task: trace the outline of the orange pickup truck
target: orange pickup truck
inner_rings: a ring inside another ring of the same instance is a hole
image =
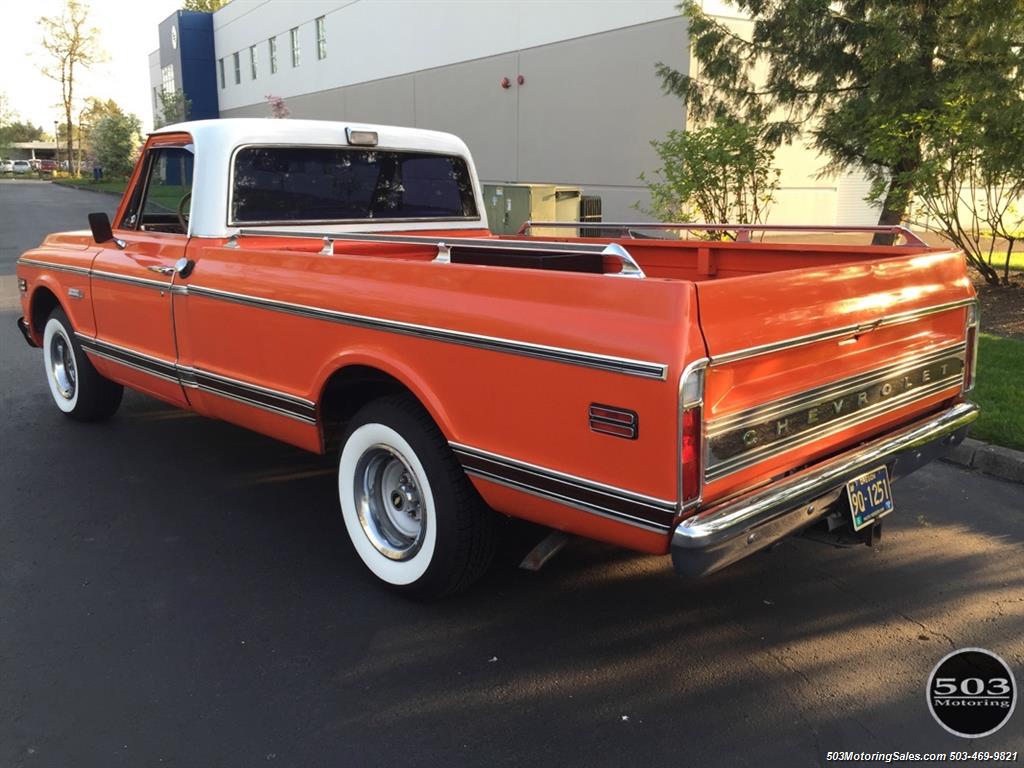
[[[602,224],[600,231],[545,227],[546,236],[496,237],[489,232],[473,162],[464,143],[447,133],[327,122],[240,119],[196,122],[163,128],[150,136],[113,222],[104,213],[90,216],[91,230],[54,234],[19,259],[17,270],[24,311],[18,323],[28,343],[41,348],[54,405],[73,419],[96,420],[114,415],[126,386],[207,416],[230,421],[314,452],[337,451],[340,509],[355,552],[378,579],[406,593],[436,596],[466,587],[484,571],[494,547],[497,513],[536,522],[555,531],[533,554],[542,562],[568,533],[671,557],[678,573],[708,574],[807,526],[858,532],[869,543],[894,505],[890,484],[962,440],[978,409],[964,398],[973,384],[978,315],[962,254],[928,246],[900,227],[892,246],[756,242],[751,227],[727,227],[730,239],[683,239],[678,232],[709,225],[672,225],[673,237],[652,237],[642,225]]]

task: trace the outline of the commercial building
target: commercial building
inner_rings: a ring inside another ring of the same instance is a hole
[[[51,141],[13,142],[6,150],[4,159],[19,160],[28,160],[32,161],[41,160],[58,159],[58,153],[64,148]]]
[[[686,24],[677,11],[677,0],[605,0],[590,2],[563,0],[234,0],[211,16],[213,54],[193,57],[181,37],[181,65],[209,61],[220,117],[271,116],[267,96],[281,97],[293,117],[385,123],[450,131],[467,141],[484,182],[548,182],[581,186],[586,194],[601,196],[605,220],[639,219],[648,195],[639,174],[651,175],[660,163],[649,142],[686,125],[685,108],[677,98],[664,94],[654,68],[660,61],[686,73],[691,67]],[[833,224],[873,224],[878,214],[862,201],[868,186],[860,176],[817,178],[823,160],[799,145],[779,150],[782,188],[770,221]],[[150,57],[154,95],[172,79],[193,101],[192,119],[200,117],[189,84],[165,68],[175,65],[161,24],[161,49]],[[707,9],[740,28],[750,22],[726,16],[724,7]],[[177,13],[179,28],[191,14]]]
[[[219,117],[214,62],[213,14],[188,11],[177,11],[158,25],[160,47],[149,56],[150,81],[154,126],[165,121],[161,119],[167,107],[166,96],[181,92],[188,100],[188,118],[195,120]]]

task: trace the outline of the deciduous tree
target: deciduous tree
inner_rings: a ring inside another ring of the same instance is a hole
[[[40,126],[36,126],[19,120],[4,124],[0,124],[0,144],[9,146],[11,143],[18,142],[41,141],[46,134]]]
[[[64,109],[66,121],[65,130],[69,168],[74,165],[72,155],[74,126],[73,117],[76,70],[84,69],[101,60],[103,56],[98,40],[98,30],[87,23],[89,7],[78,0],[66,0],[61,16],[43,16],[38,21],[43,33],[42,47],[50,61],[42,69],[43,74],[59,83],[61,87],[61,102]]]
[[[1005,94],[1004,109],[988,112],[992,105],[987,97],[969,94],[948,103],[918,120],[917,129],[921,136],[921,163],[904,183],[915,189],[916,215],[964,252],[968,260],[990,284],[997,284],[1001,278],[992,263],[997,251],[1004,259],[1002,282],[1009,283],[1009,265],[1014,246],[1024,233],[1024,166],[1024,106],[1010,94]]]
[[[141,142],[141,124],[139,118],[133,114],[120,113],[105,116],[100,119],[92,131],[91,139],[92,151],[107,176],[114,178],[126,176],[132,169],[135,154]]]
[[[182,9],[188,11],[196,11],[212,13],[218,10],[226,4],[227,0],[185,0]]]
[[[749,124],[726,118],[719,118],[704,126],[685,131],[671,131],[665,140],[651,142],[662,163],[654,179],[640,178],[648,183],[652,203],[649,212],[662,221],[690,221],[750,223],[764,223],[779,183],[779,171],[773,164],[773,148],[762,132]]]
[[[277,119],[283,119],[289,117],[290,111],[282,97],[271,94],[266,94],[264,98],[271,110],[271,117]]]
[[[191,100],[187,98],[182,88],[174,91],[160,91],[159,98],[161,106],[158,114],[154,116],[155,128],[188,120],[191,112]]]

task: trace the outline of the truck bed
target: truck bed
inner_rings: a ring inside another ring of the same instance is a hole
[[[451,250],[453,262],[511,268],[538,268],[577,272],[614,274],[620,271],[622,264],[615,256],[604,256],[602,270],[595,269],[589,260],[578,258],[581,253],[599,253],[610,244],[618,245],[627,251],[642,269],[646,277],[700,283],[799,269],[826,268],[841,264],[869,263],[949,251],[920,243],[892,246],[881,245],[726,241],[573,237],[496,236],[482,230],[436,232],[425,235],[376,235],[369,233],[293,233],[282,231],[262,233],[252,229],[253,238],[246,239],[246,248],[261,247],[286,250],[318,251],[321,243],[309,235],[330,238],[334,254],[430,261],[438,256],[437,243],[445,243]],[[528,246],[533,255],[516,251],[520,246]],[[474,248],[470,241],[479,241],[487,250]],[[542,252],[548,257],[547,263],[535,256]],[[578,255],[559,261],[555,256]],[[263,240],[259,234],[272,235]]]
[[[396,320],[430,317],[430,323],[466,334],[523,339],[550,349],[592,348],[617,360],[664,361],[656,378],[670,381],[675,397],[683,368],[702,358],[707,366],[702,418],[709,429],[702,501],[713,502],[772,480],[947,405],[960,396],[967,360],[965,338],[973,295],[962,254],[918,243],[890,246],[812,243],[496,236],[483,229],[401,233],[242,230],[232,251],[212,242],[199,263],[225,262],[222,290],[238,281],[236,269],[276,286],[305,272],[311,278],[307,292],[323,295],[316,303],[374,315],[393,315],[380,301],[385,292],[406,297]],[[669,493],[615,451],[578,461],[570,445],[538,444],[527,433],[510,452],[533,454],[569,473],[593,471],[654,497]],[[896,380],[938,359],[946,368],[938,379],[912,389]],[[668,449],[675,425],[647,420],[644,433]],[[630,402],[632,384],[618,381],[594,401]],[[861,381],[870,389],[870,408],[827,398],[834,393],[857,398]],[[552,406],[549,381],[536,380],[540,400],[531,407],[548,411]],[[759,433],[759,445],[735,446],[750,429]],[[506,424],[500,441],[510,445],[516,432]],[[788,423],[791,434],[763,434]],[[345,286],[343,295],[332,292],[331,285]],[[880,395],[892,385],[895,397]]]

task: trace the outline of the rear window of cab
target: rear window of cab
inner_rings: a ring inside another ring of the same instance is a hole
[[[239,148],[233,159],[229,225],[254,224],[334,223],[372,219],[387,220],[445,220],[478,218],[472,182],[465,159],[459,156],[345,147],[254,147]]]

